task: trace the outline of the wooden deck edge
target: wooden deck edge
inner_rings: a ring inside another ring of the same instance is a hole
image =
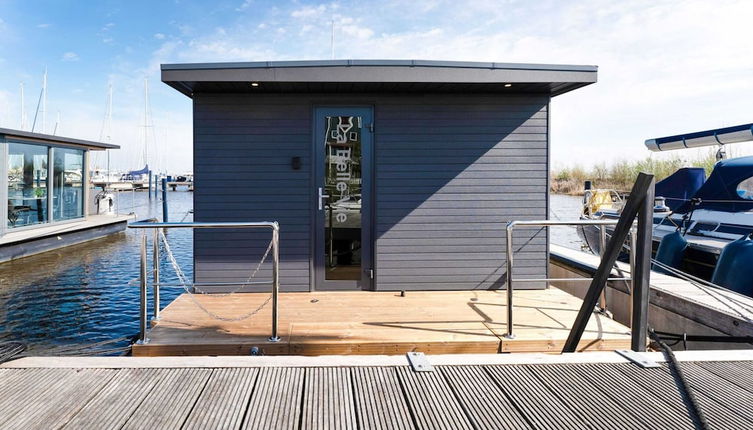
[[[225,368],[248,367],[325,367],[404,366],[408,364],[405,355],[368,355],[362,356],[221,356],[214,357],[202,356],[170,357],[27,357],[0,364],[0,368]],[[435,365],[483,365],[528,364],[613,363],[629,363],[626,359],[617,353],[604,351],[562,354],[529,353],[509,354],[461,354],[429,355],[428,360]],[[675,351],[678,360],[683,362],[698,361],[753,361],[753,349],[748,350],[694,351]],[[648,352],[647,357],[658,362],[665,362],[663,355],[657,352]]]

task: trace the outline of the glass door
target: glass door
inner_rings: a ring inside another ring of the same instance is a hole
[[[371,289],[372,267],[371,213],[372,161],[372,108],[360,107],[344,108],[317,108],[315,114],[315,213],[316,236],[315,245],[315,286],[317,290],[350,289]]]

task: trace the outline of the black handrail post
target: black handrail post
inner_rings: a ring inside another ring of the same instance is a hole
[[[167,190],[167,181],[166,177],[161,178],[162,192],[162,208],[163,222],[168,222],[168,213]]]
[[[637,237],[635,249],[630,251],[636,253],[634,273],[631,273],[633,293],[632,300],[631,349],[640,352],[646,351],[646,335],[648,327],[648,319],[652,246],[653,212],[655,190],[653,177],[638,214]]]
[[[653,189],[654,179],[653,174],[639,173],[627,200],[611,238],[602,254],[599,266],[592,280],[575,321],[563,348],[562,353],[575,352],[590,318],[609,277],[637,215],[643,206],[650,188]],[[642,266],[643,271],[650,270],[650,265]]]

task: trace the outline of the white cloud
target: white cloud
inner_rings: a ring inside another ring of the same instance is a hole
[[[153,37],[158,40],[162,40],[165,39],[166,36],[162,33],[155,33]]]
[[[47,28],[51,26],[51,24],[47,23],[41,23],[36,26],[38,28],[43,28],[41,29]]]
[[[601,0],[524,2],[512,0],[490,2],[434,0],[407,3],[397,0],[380,2],[277,5],[269,8],[255,8],[251,1],[240,3],[236,19],[224,21],[221,28],[208,28],[172,22],[163,39],[155,34],[151,42],[158,45],[146,63],[119,62],[111,79],[118,84],[121,125],[118,142],[140,142],[137,125],[143,113],[143,76],[151,78],[153,99],[182,100],[162,111],[155,108],[156,124],[178,123],[164,139],[170,151],[185,155],[191,132],[190,102],[169,88],[157,84],[160,63],[313,59],[330,58],[331,19],[335,21],[336,58],[379,58],[582,64],[599,64],[599,83],[553,99],[551,113],[553,163],[590,163],[648,156],[642,141],[651,137],[749,122],[753,104],[753,56],[749,55],[753,29],[747,22],[753,13],[753,3],[746,0],[733,0],[710,4],[704,0],[638,0],[630,2],[605,2]],[[66,113],[66,130],[71,130],[81,120],[81,130],[88,130],[85,120],[97,123],[95,136],[82,136],[96,139],[103,110],[99,106],[77,116]],[[141,50],[134,42],[124,42],[123,57],[132,58]]]
[[[79,57],[77,53],[70,51],[64,53],[61,58],[62,61],[71,62],[80,60],[79,59]]]
[[[245,0],[243,3],[238,6],[235,10],[238,11],[243,11],[247,9],[252,6],[253,2],[253,0]]]

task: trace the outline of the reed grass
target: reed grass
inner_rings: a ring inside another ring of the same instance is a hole
[[[711,151],[707,154],[701,155],[691,160],[677,156],[666,159],[659,159],[649,156],[642,160],[630,161],[619,161],[609,166],[604,163],[599,163],[588,169],[578,165],[557,170],[551,172],[551,192],[559,194],[582,195],[585,180],[592,180],[594,188],[613,189],[619,191],[629,191],[633,184],[639,172],[653,173],[658,181],[667,177],[680,168],[688,166],[704,167],[708,177],[716,162],[715,151]]]

